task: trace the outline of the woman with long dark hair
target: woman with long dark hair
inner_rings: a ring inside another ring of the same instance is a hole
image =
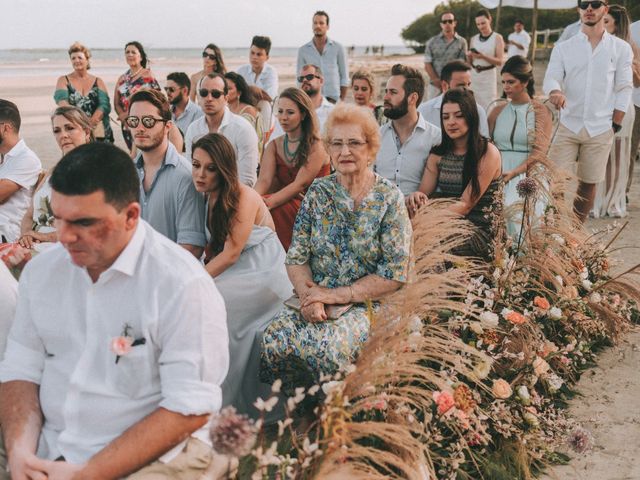
[[[236,156],[232,145],[222,134],[206,134],[193,145],[192,162],[192,174],[196,189],[206,196],[206,233],[208,241],[205,251],[205,268],[215,279],[216,286],[225,300],[231,352],[230,368],[223,386],[223,401],[225,405],[232,404],[240,411],[251,413],[251,405],[259,395],[264,398],[269,395],[268,385],[261,389],[258,377],[258,351],[253,351],[254,343],[286,298],[291,294],[292,287],[285,270],[285,253],[275,233],[275,227],[269,211],[259,195],[251,188],[240,183],[238,179]]]
[[[306,93],[297,88],[292,87],[284,90],[278,99],[277,117],[285,134],[273,140],[267,147],[261,163],[259,177],[254,189],[264,197],[264,201],[270,210],[274,220],[278,235],[286,251],[290,246],[295,218],[307,189],[316,178],[330,174],[329,157],[320,139],[318,119],[310,99]]]
[[[224,75],[226,72],[226,68],[221,50],[217,45],[210,43],[204,48],[202,53],[203,65],[202,69],[190,77],[191,85],[190,94],[190,99],[194,102],[196,99],[196,94],[199,87],[199,82],[207,75],[215,72]]]
[[[490,244],[494,236],[493,227],[495,215],[501,215],[502,199],[500,193],[502,171],[500,154],[497,148],[479,133],[479,117],[475,97],[471,91],[464,89],[450,89],[444,94],[441,110],[442,143],[433,148],[427,162],[419,189],[406,199],[407,208],[412,216],[433,192],[439,191],[438,196],[459,199],[450,208],[455,213],[465,217],[477,227],[475,234],[459,253],[489,258],[491,251]]]

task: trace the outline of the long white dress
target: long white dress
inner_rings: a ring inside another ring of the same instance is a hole
[[[597,184],[593,210],[591,212],[594,218],[598,218],[607,216],[614,217],[623,217],[627,216],[626,205],[626,187],[628,179],[631,153],[631,140],[635,114],[633,102],[624,117],[621,130],[615,135],[613,144],[607,164],[605,180]]]
[[[260,382],[258,374],[262,336],[264,330],[282,306],[284,301],[292,295],[293,288],[286,273],[285,264],[285,252],[275,232],[268,227],[255,224],[242,252],[235,264],[214,279],[216,286],[225,300],[229,339],[230,363],[228,374],[222,386],[223,394],[223,405],[233,405],[240,412],[255,416],[259,413],[252,405],[258,396],[266,400],[271,394],[271,385]],[[206,237],[210,237],[208,229]]]
[[[497,69],[493,68],[478,73],[475,69],[471,69],[471,89],[473,90],[477,103],[486,109],[492,101],[498,98],[497,87]],[[479,52],[488,56],[495,56],[497,33],[493,31],[487,40],[481,41],[479,33],[472,37],[470,43],[470,48],[474,48]],[[474,66],[487,67],[493,65],[483,59],[476,59],[473,63]]]

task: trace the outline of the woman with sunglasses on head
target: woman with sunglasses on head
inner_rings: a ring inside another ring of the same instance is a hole
[[[284,134],[270,142],[266,149],[261,163],[259,175],[255,190],[263,196],[265,203],[269,209],[274,220],[277,234],[286,251],[291,243],[293,227],[298,210],[307,189],[315,179],[330,174],[329,156],[321,143],[317,117],[309,96],[299,88],[289,87],[281,93],[278,100],[277,117]]]
[[[635,108],[632,100],[627,109],[620,129],[615,135],[608,160],[605,179],[596,185],[596,190],[592,215],[596,218],[607,216],[614,217],[623,217],[627,216],[626,201],[626,192],[630,171],[630,166],[635,160],[636,152],[631,151],[632,132],[635,119]],[[625,8],[619,5],[610,5],[604,17],[604,23],[607,33],[615,36],[625,41],[631,46],[633,53],[633,62],[632,66],[634,87],[640,87],[640,51],[631,38],[629,17]]]
[[[111,110],[110,100],[104,82],[98,77],[89,74],[91,53],[86,47],[78,42],[74,42],[68,51],[73,68],[73,72],[58,78],[54,95],[54,100],[59,107],[69,105],[79,107],[90,119],[96,140],[113,143],[114,139],[109,119],[109,114]]]
[[[203,69],[190,77],[191,83],[190,99],[195,102],[196,98],[196,94],[199,87],[199,83],[202,78],[211,73],[218,73],[223,75],[227,72],[224,62],[221,49],[216,45],[210,42],[204,49],[202,53],[203,65]]]
[[[376,97],[375,92],[375,80],[373,76],[370,72],[363,70],[357,70],[352,76],[351,83],[351,87],[355,104],[359,106],[366,107],[370,109],[380,126],[388,120],[383,113],[384,109],[382,105],[376,105],[373,103]]]
[[[459,254],[480,257],[489,260],[492,256],[492,242],[497,233],[494,229],[495,216],[501,216],[503,202],[500,187],[502,183],[502,169],[500,151],[479,133],[479,117],[475,97],[471,91],[457,88],[448,90],[443,97],[441,111],[442,143],[433,148],[428,158],[419,188],[405,200],[411,217],[426,202],[427,198],[435,194],[440,197],[458,199],[449,208],[455,213],[468,219],[476,228],[473,236],[455,252]]]
[[[198,140],[193,144],[192,165],[192,177],[197,191],[205,195],[206,203],[206,213],[205,224],[207,243],[205,250],[205,269],[215,280],[216,286],[225,300],[228,321],[231,359],[229,372],[223,385],[223,405],[232,405],[244,413],[259,414],[251,405],[257,397],[266,398],[270,395],[270,386],[260,384],[258,377],[259,351],[253,351],[262,333],[285,299],[291,295],[292,287],[285,270],[285,253],[275,232],[275,226],[268,209],[259,194],[239,181],[235,150],[227,138],[220,134],[210,133]]]
[[[129,107],[129,98],[137,91],[143,88],[149,88],[161,91],[161,87],[148,67],[148,57],[142,45],[136,41],[130,41],[125,46],[125,58],[129,68],[125,73],[118,78],[115,89],[114,98],[114,104],[117,115],[121,125],[123,137],[130,151],[132,147],[132,139],[131,134],[126,125],[125,120],[128,115]]]

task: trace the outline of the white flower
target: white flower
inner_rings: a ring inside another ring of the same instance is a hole
[[[588,279],[589,275],[588,269],[585,267],[584,266],[580,273],[580,278],[584,280]]]
[[[421,332],[422,330],[423,324],[421,319],[416,315],[413,315],[409,321],[408,326],[410,332]]]
[[[481,324],[478,322],[471,322],[469,326],[469,327],[473,333],[474,332],[477,335],[481,335],[484,331]]]
[[[320,386],[318,385],[314,385],[308,389],[308,395],[314,396],[320,389]]]
[[[546,380],[547,380],[550,392],[553,393],[557,392],[563,386],[564,382],[564,380],[556,374],[552,373],[547,376]]]
[[[481,325],[486,328],[494,328],[498,326],[499,320],[498,315],[493,312],[489,311],[485,311],[480,314],[479,318]]]
[[[528,411],[527,411],[523,413],[523,417],[527,424],[528,424],[534,428],[539,426],[539,421],[536,415]]]
[[[557,281],[560,286],[564,286],[564,281],[562,277],[563,276],[557,275],[555,277],[556,282]]]
[[[531,398],[528,389],[526,385],[521,385],[517,387],[516,392],[517,396],[521,401],[524,406],[529,405],[531,402]]]
[[[491,361],[483,361],[475,366],[473,372],[477,378],[481,380],[485,379],[489,375],[491,371],[492,365]]]
[[[262,398],[258,398],[254,403],[253,405],[260,411],[271,412],[273,408],[277,403],[278,402],[278,398],[276,396],[272,396],[274,397],[271,397],[265,401]]]
[[[342,388],[343,382],[341,381],[331,381],[324,383],[321,387],[326,396],[333,392],[336,391],[340,390]]]
[[[582,285],[586,290],[590,290],[592,287],[592,282],[586,279],[582,281]]]
[[[275,380],[272,386],[271,391],[274,393],[279,393],[281,389],[282,384],[282,380],[280,379],[276,379],[278,380]]]
[[[280,437],[283,435],[286,428],[287,427],[292,424],[293,420],[292,418],[286,418],[284,421],[280,420],[277,421],[278,427],[278,437]]]
[[[562,311],[559,307],[553,307],[549,310],[548,314],[550,318],[554,320],[558,320],[562,318]]]
[[[602,299],[601,295],[597,292],[593,292],[590,296],[589,298],[592,303],[600,303],[600,302]]]
[[[557,234],[553,234],[551,235],[554,240],[561,245],[563,245],[566,243],[564,238],[561,235]]]

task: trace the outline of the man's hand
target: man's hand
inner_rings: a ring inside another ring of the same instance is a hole
[[[566,101],[566,97],[562,91],[558,90],[553,90],[552,92],[551,90],[549,97],[549,101],[559,110],[565,107]]]
[[[47,480],[47,476],[43,471],[33,467],[32,463],[39,460],[33,453],[14,450],[9,456],[8,461],[8,465],[11,472],[11,476],[12,480]]]
[[[41,479],[52,480],[89,480],[83,475],[82,471],[85,465],[72,464],[64,461],[53,461],[40,459],[34,456],[27,463],[29,468],[40,473],[41,471],[44,475]]]

